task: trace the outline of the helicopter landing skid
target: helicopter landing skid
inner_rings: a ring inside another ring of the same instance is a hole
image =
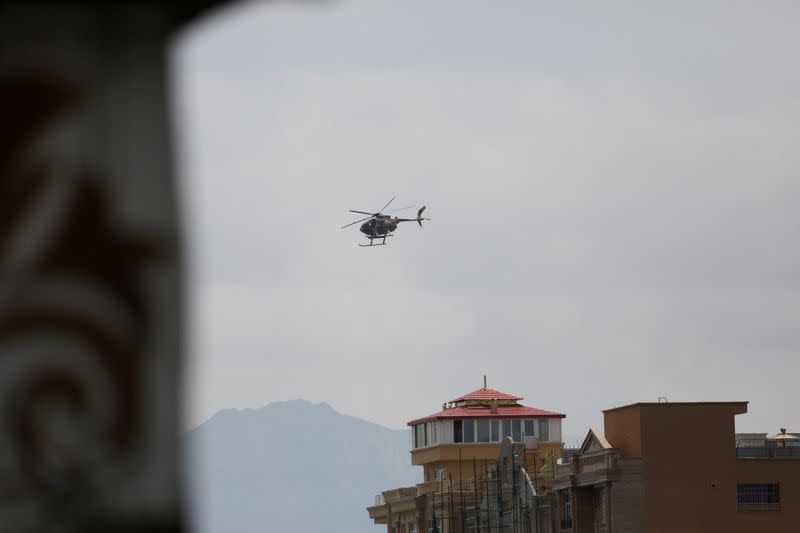
[[[394,235],[385,235],[383,236],[375,237],[371,237],[367,236],[371,243],[367,244],[359,244],[359,247],[365,247],[380,246],[388,244],[385,242],[387,237],[390,237]],[[379,239],[383,240],[379,243],[373,243],[373,240],[377,240]]]

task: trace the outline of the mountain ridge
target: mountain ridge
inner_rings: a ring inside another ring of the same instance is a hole
[[[418,474],[410,465],[409,446],[411,435],[408,429],[394,429],[338,412],[326,402],[314,403],[302,399],[270,403],[258,408],[229,408],[220,410],[204,422],[186,432],[191,507],[196,529],[203,533],[250,533],[269,531],[286,531],[302,533],[322,530],[347,532],[362,531],[378,531],[367,517],[366,509],[381,490],[416,483]]]

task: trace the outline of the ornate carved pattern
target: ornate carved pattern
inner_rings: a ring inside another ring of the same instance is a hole
[[[116,225],[104,181],[51,155],[42,143],[53,129],[81,112],[81,87],[60,78],[32,73],[23,73],[0,78],[0,105],[3,122],[0,134],[0,380],[0,502],[29,497],[45,502],[50,511],[60,507],[68,516],[72,498],[90,502],[93,493],[106,489],[116,472],[113,464],[133,448],[139,418],[140,384],[136,358],[148,336],[148,315],[145,279],[148,261],[156,251],[151,239],[134,237]]]

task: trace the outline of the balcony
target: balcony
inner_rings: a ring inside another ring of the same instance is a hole
[[[389,518],[389,508],[402,510],[415,508],[415,498],[419,495],[418,489],[415,485],[414,487],[402,487],[382,492],[374,497],[374,505],[367,508],[369,516],[377,524],[386,524]]]
[[[572,456],[570,463],[556,466],[556,477],[561,478],[567,476],[577,476],[583,474],[609,472],[615,468],[618,460],[618,452],[613,449],[609,449]]]
[[[487,479],[479,479],[477,485],[474,479],[469,478],[461,481],[445,480],[434,480],[420,483],[412,487],[402,487],[386,491],[374,496],[374,505],[369,507],[371,514],[378,514],[377,508],[390,504],[395,504],[399,502],[405,502],[420,496],[427,496],[438,502],[450,502],[451,498],[461,504],[475,505],[476,499],[480,501],[487,484]]]
[[[417,497],[417,486],[412,487],[403,487],[385,491],[380,494],[375,496],[375,505],[383,505],[388,502],[389,503],[410,498]]]

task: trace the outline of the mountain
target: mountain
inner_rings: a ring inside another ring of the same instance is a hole
[[[373,504],[375,495],[388,488],[412,485],[422,475],[410,466],[410,431],[390,429],[339,413],[325,403],[315,404],[302,400],[270,404],[258,409],[224,410],[187,433],[189,495],[194,530],[202,533],[300,533],[325,531],[335,533],[376,533],[386,528],[372,525],[365,508]]]

